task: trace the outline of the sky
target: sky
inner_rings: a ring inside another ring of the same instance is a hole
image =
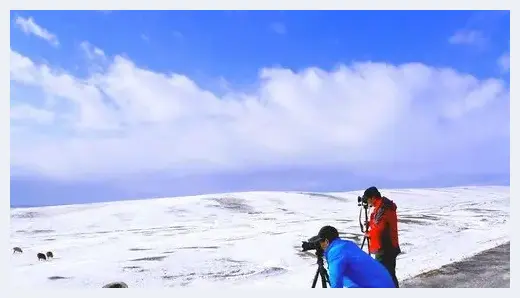
[[[10,48],[11,206],[39,206],[206,193],[257,190],[335,191],[361,189],[374,185],[381,187],[436,187],[467,184],[509,184],[509,63],[510,15],[503,11],[11,11]]]

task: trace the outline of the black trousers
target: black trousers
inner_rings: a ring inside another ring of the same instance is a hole
[[[376,254],[375,258],[385,267],[390,274],[394,282],[396,288],[399,288],[399,284],[398,280],[396,276],[396,261],[397,255],[393,253],[389,253],[385,254]]]

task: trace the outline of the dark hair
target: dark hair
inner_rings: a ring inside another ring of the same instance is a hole
[[[339,234],[336,228],[335,228],[331,226],[325,226],[321,228],[318,234],[319,237],[323,239],[327,239],[330,243],[331,242],[337,238],[339,238]]]
[[[363,197],[367,199],[374,197],[379,198],[381,197],[381,193],[379,191],[375,186],[372,186],[368,188],[364,191]]]

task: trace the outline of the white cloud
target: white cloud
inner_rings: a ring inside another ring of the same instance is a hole
[[[83,52],[86,58],[88,63],[87,68],[90,73],[94,73],[102,71],[108,61],[104,51],[86,41],[80,42],[80,48]]]
[[[32,34],[47,41],[54,46],[58,46],[59,44],[58,38],[52,33],[37,24],[32,17],[26,19],[21,17],[17,17],[15,21],[16,25],[26,34]]]
[[[456,32],[455,33],[455,34],[450,37],[449,42],[452,44],[457,44],[478,45],[483,45],[487,40],[486,38],[481,31],[475,30],[460,30]]]
[[[510,53],[508,52],[506,53],[505,53],[500,57],[499,58],[497,62],[500,68],[503,72],[509,72],[510,68]]]
[[[270,25],[271,30],[272,30],[276,33],[282,35],[287,33],[287,29],[285,25],[284,24],[279,22],[275,22]]]
[[[82,43],[81,41],[80,47],[84,52],[88,58],[93,60],[99,58],[105,58],[105,54],[103,50],[99,49],[99,48],[94,46],[88,42],[87,41],[83,41]]]
[[[482,144],[496,144],[496,139],[509,137],[509,91],[499,79],[482,80],[448,69],[440,69],[417,63],[394,65],[379,63],[358,63],[328,72],[318,68],[309,68],[297,73],[287,69],[262,69],[259,73],[259,87],[250,93],[232,89],[220,97],[200,87],[189,78],[180,74],[166,74],[140,68],[121,56],[108,59],[106,68],[84,79],[35,62],[11,50],[11,81],[18,85],[39,89],[42,98],[52,98],[58,102],[50,112],[60,116],[55,118],[55,130],[69,134],[40,132],[37,128],[11,136],[11,165],[63,178],[91,175],[98,176],[164,170],[195,172],[291,165],[332,165],[358,171],[371,171],[364,166],[371,163],[423,165],[455,171],[463,169],[477,171],[496,163],[483,161],[493,155],[474,156]]]

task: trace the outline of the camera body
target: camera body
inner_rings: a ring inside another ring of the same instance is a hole
[[[364,195],[363,197],[359,196],[358,196],[357,200],[358,206],[360,206],[367,207],[368,205],[368,197],[367,199]]]
[[[317,250],[317,251],[321,250],[320,241],[324,240],[322,238],[318,236],[314,236],[306,241],[302,241],[302,250],[303,252],[311,250]]]

